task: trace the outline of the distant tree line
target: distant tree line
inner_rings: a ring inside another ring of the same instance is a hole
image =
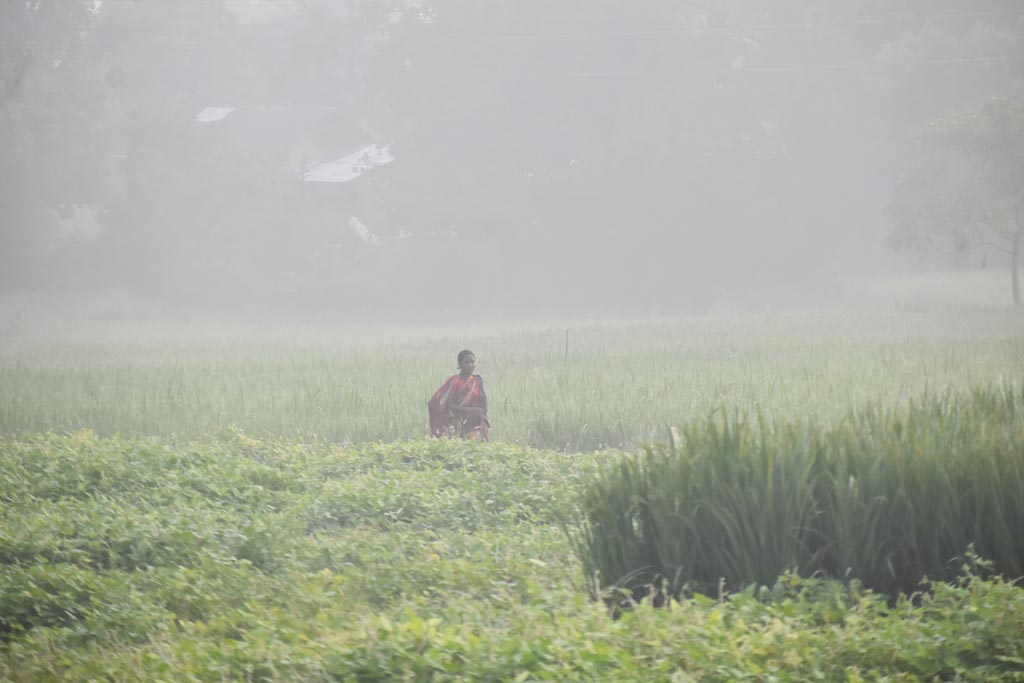
[[[971,112],[996,95],[1011,113],[1022,93],[1024,13],[1014,0],[811,0],[593,1],[491,0],[353,0],[347,3],[111,0],[44,0],[0,3],[0,281],[4,287],[121,286],[182,301],[209,301],[213,289],[225,304],[265,301],[284,306],[523,306],[601,301],[618,306],[698,307],[721,298],[756,301],[773,279],[780,289],[827,291],[830,273],[876,254],[886,235],[883,209],[889,197],[893,244],[921,243],[931,227],[906,220],[907,197],[930,195],[920,171],[898,178],[915,154],[908,143],[926,121],[941,120],[929,140],[984,167],[988,191],[1005,170],[948,112]],[[203,107],[331,105],[390,145],[396,161],[344,187],[314,189],[194,121]],[[956,242],[981,225],[981,209],[960,203],[971,225],[945,231]],[[382,239],[370,247],[347,227],[354,216]],[[1014,197],[1003,193],[994,223],[1006,218]],[[1014,252],[1013,223],[996,229]]]

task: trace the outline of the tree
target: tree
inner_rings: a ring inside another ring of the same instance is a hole
[[[824,121],[836,106],[820,74],[793,80],[758,71],[750,75],[736,64],[770,66],[807,63],[807,54],[788,54],[793,41],[779,31],[763,36],[749,26],[773,20],[791,26],[803,19],[802,2],[785,16],[763,16],[754,3],[682,3],[658,0],[643,2],[496,2],[483,5],[465,0],[433,0],[429,14],[406,12],[391,30],[375,72],[393,110],[416,124],[396,149],[409,179],[404,197],[420,199],[414,213],[444,235],[450,227],[479,243],[500,241],[501,260],[488,266],[509,280],[532,283],[536,290],[633,306],[639,296],[662,296],[671,302],[704,298],[706,288],[749,276],[770,251],[783,255],[785,248],[765,223],[807,228],[821,221],[810,215],[806,173],[822,145],[799,149],[785,139],[808,129],[809,112],[826,108],[817,118]],[[712,267],[713,253],[731,254]],[[809,179],[823,184],[823,173]]]
[[[388,25],[371,80],[397,117],[412,123],[395,148],[408,183],[397,183],[419,226],[430,221],[440,235],[450,226],[482,243],[493,235],[503,259],[489,268],[548,292],[580,287],[586,297],[634,302],[651,291],[669,301],[708,299],[717,292],[762,291],[765,282],[782,273],[788,284],[826,278],[855,252],[879,249],[882,229],[865,238],[865,226],[874,225],[889,188],[878,168],[893,168],[908,127],[978,97],[978,91],[1014,93],[1008,64],[1015,64],[1017,16],[1008,0],[876,0],[854,4],[833,0],[755,0],[540,2],[425,0]]]
[[[5,280],[32,270],[54,229],[54,215],[77,204],[94,204],[103,190],[110,120],[103,106],[106,92],[99,73],[82,54],[96,16],[85,0],[24,2],[0,1],[0,179],[0,268]]]
[[[960,251],[986,247],[1009,254],[1013,302],[1020,305],[1019,259],[1024,235],[1024,104],[997,97],[971,111],[948,115],[929,124],[921,139],[921,155],[914,167],[896,181],[888,208],[892,221],[890,244],[896,249],[913,248],[924,252],[945,246]]]

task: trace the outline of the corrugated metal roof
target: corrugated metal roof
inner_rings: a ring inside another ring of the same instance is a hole
[[[375,144],[363,148],[355,152],[334,161],[312,164],[303,175],[303,182],[309,182],[345,183],[353,180],[372,168],[388,164],[394,160],[388,147]]]
[[[223,119],[235,109],[234,107],[206,107],[196,115],[196,121],[199,123],[210,123],[219,121]]]

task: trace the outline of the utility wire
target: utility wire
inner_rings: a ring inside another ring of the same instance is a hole
[[[511,34],[490,34],[460,35],[395,39],[389,42],[400,44],[411,43],[447,43],[557,40],[630,38],[668,36],[691,36],[709,33],[741,33],[763,31],[894,24],[907,22],[915,18],[905,15],[898,15],[851,20],[812,21],[765,24],[716,25],[658,29],[604,32],[529,33]],[[1023,9],[938,14],[922,18],[927,21],[946,19],[967,19],[1024,15]]]
[[[391,44],[433,44],[479,42],[506,42],[521,41],[622,39],[667,36],[691,36],[712,33],[737,33],[767,31],[895,24],[913,21],[931,21],[947,19],[976,19],[1020,16],[1024,14],[1024,8],[1018,9],[942,13],[918,18],[907,14],[859,19],[756,24],[714,25],[623,31],[498,34],[482,34],[416,37],[389,39]],[[255,8],[263,4],[280,4],[275,0],[228,0],[224,3],[227,8]],[[145,0],[103,0],[103,5],[143,5]],[[337,35],[352,35],[379,34],[383,27],[368,31],[338,30]],[[328,0],[324,3],[305,1],[310,4],[331,7],[336,0]]]
[[[681,77],[728,74],[735,75],[773,73],[821,72],[892,68],[926,65],[946,65],[992,63],[1024,64],[1024,55],[1016,59],[1007,59],[983,57],[964,57],[922,60],[904,60],[885,62],[840,63],[835,64],[734,67],[713,67],[672,70],[644,70],[554,73],[485,73],[397,74],[392,77],[401,80],[541,80],[663,77]]]

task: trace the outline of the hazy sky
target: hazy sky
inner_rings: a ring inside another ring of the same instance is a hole
[[[820,302],[840,295],[850,280],[899,264],[887,246],[886,206],[897,178],[921,153],[914,140],[930,120],[975,108],[991,97],[1020,98],[1024,68],[1024,7],[1008,0],[878,0],[853,4],[835,0],[582,2],[501,1],[149,0],[16,0],[0,8],[0,136],[7,152],[1,162],[0,219],[5,290],[122,288],[153,299],[204,305],[334,308],[369,306],[400,308],[656,307],[685,310],[766,300]],[[962,265],[980,266],[981,253],[959,257]],[[985,265],[1007,263],[993,252]]]

